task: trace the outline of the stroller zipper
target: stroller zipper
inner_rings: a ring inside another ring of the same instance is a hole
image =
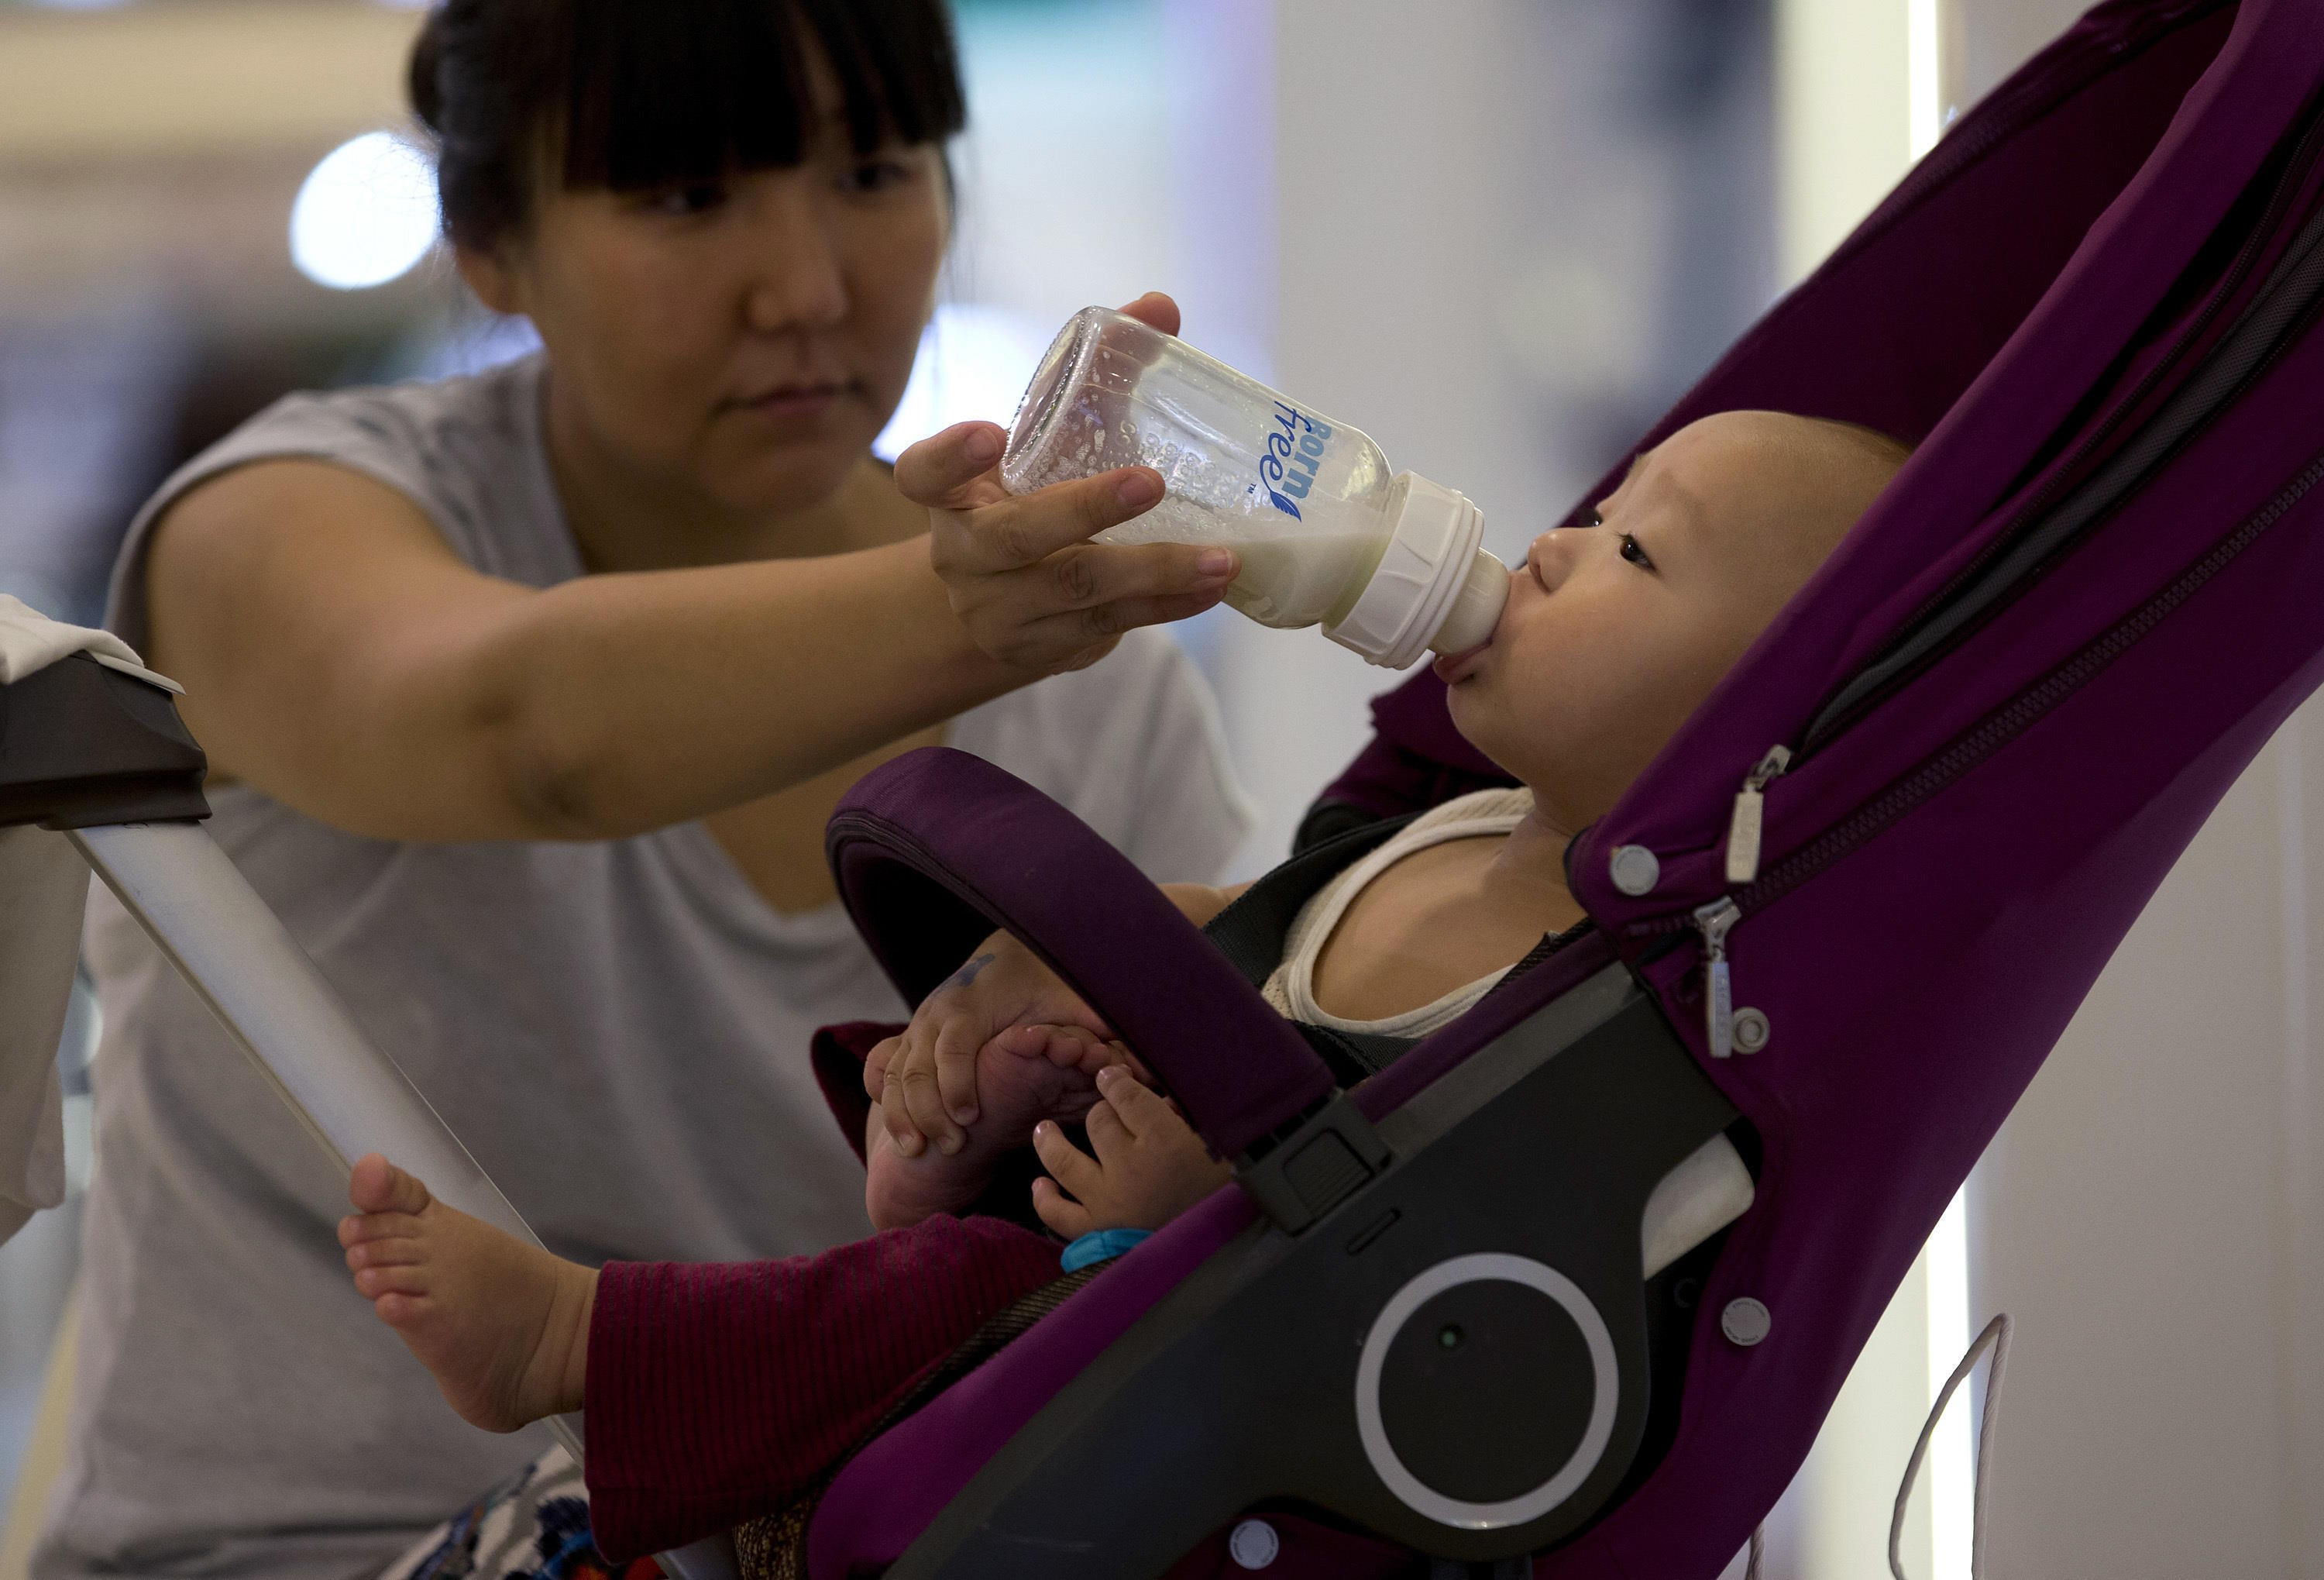
[[[1704,947],[1706,1037],[1711,1058],[1729,1058],[1734,1050],[1732,999],[1730,970],[1726,953],[1726,934],[1742,914],[1734,899],[1725,897],[1696,909],[1691,916],[1701,933]]]
[[[1766,785],[1784,772],[1792,759],[1791,748],[1780,744],[1770,748],[1748,775],[1735,799],[1727,844],[1725,875],[1729,884],[1748,884],[1756,878],[1760,863],[1764,814],[1764,791]]]

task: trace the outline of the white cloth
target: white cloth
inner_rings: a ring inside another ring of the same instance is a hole
[[[36,1211],[60,1204],[64,1194],[61,1093],[55,1062],[75,969],[89,871],[63,836],[28,827],[0,828],[0,1243],[9,1239]],[[73,653],[88,651],[141,668],[137,653],[110,633],[51,621],[13,596],[0,595],[0,685],[12,684]]]
[[[74,652],[88,651],[142,669],[142,660],[127,643],[111,632],[67,624],[48,618],[14,596],[0,594],[0,684],[11,684]]]
[[[61,1204],[65,1187],[61,1097],[56,1059],[73,981],[89,872],[63,835],[29,827],[0,828],[0,1243],[10,1238],[36,1211]]]
[[[1353,901],[1374,879],[1404,858],[1422,849],[1457,839],[1508,836],[1533,808],[1533,791],[1520,788],[1481,790],[1444,803],[1422,815],[1326,883],[1302,907],[1286,936],[1284,959],[1264,985],[1263,996],[1286,1017],[1343,1031],[1414,1039],[1433,1033],[1471,1008],[1505,976],[1515,962],[1413,1010],[1389,1018],[1368,1021],[1351,1020],[1330,1013],[1314,998],[1314,974],[1323,947]]]

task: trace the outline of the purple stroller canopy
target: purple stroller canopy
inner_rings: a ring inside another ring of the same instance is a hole
[[[2324,85],[2324,8],[2308,0],[2127,0],[2101,6],[1975,109],[1817,273],[1771,312],[1641,443],[1711,411],[1757,406],[1849,420],[1918,442],[1917,453],[1836,555],[1568,861],[1599,936],[1553,958],[1358,1090],[1360,1108],[1378,1118],[1617,956],[1630,967],[1765,1146],[1756,1206],[1734,1228],[1702,1297],[1709,1311],[1749,1296],[1773,1314],[1767,1340],[1744,1348],[1697,1323],[1676,1436],[1659,1465],[1594,1525],[1533,1566],[1558,1576],[1714,1575],[1788,1484],[1860,1346],[1938,1217],[2153,891],[2227,789],[2324,670],[2324,336],[2306,332],[2324,291],[2317,103]],[[1252,1213],[1229,1191],[1139,1250],[1020,1344],[867,1451],[835,1484],[815,1529],[818,1575],[891,1559],[1067,1377]],[[1148,954],[1134,975],[1177,1004],[1140,1010],[1126,978],[1095,996],[1125,1032],[1202,1040],[1140,1049],[1182,1089],[1207,1137],[1231,1149],[1297,1114],[1321,1069],[1250,1016],[1240,979],[1157,981],[1185,944],[1160,917],[1109,925],[991,893],[983,909],[1046,930],[1070,972],[1084,924]],[[964,854],[954,770],[905,759],[857,791],[855,811],[1006,888],[1054,855],[1056,830],[1002,794]],[[1407,809],[1486,770],[1446,726],[1438,684],[1425,676],[1382,702],[1380,738],[1328,794],[1377,813]],[[842,867],[857,919],[915,996],[938,966],[905,941],[927,913],[881,892],[877,862]],[[1712,1058],[1698,910],[1725,903],[1733,1002],[1766,1016],[1764,1048]],[[1726,830],[1745,776],[1779,744],[1795,758],[1766,791],[1764,858],[1748,882],[1728,882]],[[1660,877],[1643,895],[1616,887],[1611,853],[1634,845],[1655,854]]]

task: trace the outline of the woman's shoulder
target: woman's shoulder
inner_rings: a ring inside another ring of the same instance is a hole
[[[491,574],[540,586],[576,572],[540,437],[540,358],[537,355],[470,375],[287,395],[180,467],[143,506],[130,527],[115,563],[106,623],[136,646],[143,633],[142,576],[152,532],[163,516],[189,493],[242,468],[275,460],[320,461],[369,477],[412,501],[463,560]]]
[[[271,458],[317,458],[377,472],[402,491],[421,494],[444,488],[464,472],[505,472],[514,453],[539,448],[539,399],[544,366],[537,353],[475,374],[299,393],[283,397],[196,457],[164,485],[162,493],[179,492],[231,467]]]

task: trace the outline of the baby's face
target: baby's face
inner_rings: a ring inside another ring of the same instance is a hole
[[[1473,744],[1535,790],[1543,816],[1568,833],[1603,815],[1828,554],[1893,475],[1899,459],[1877,441],[1831,424],[1770,412],[1727,412],[1698,420],[1638,457],[1622,485],[1599,504],[1596,525],[1544,532],[1512,574],[1511,596],[1491,640],[1482,649],[1440,662],[1455,724]]]

